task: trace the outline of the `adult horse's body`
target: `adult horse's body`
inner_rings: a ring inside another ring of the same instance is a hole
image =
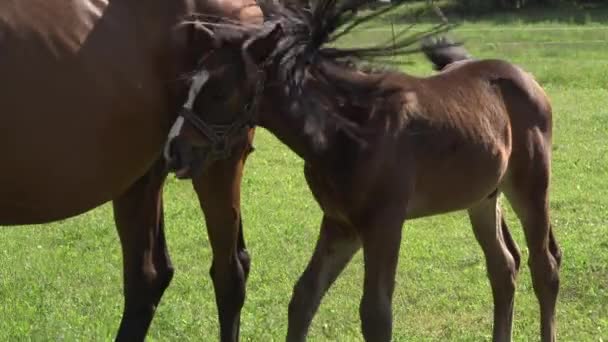
[[[173,270],[166,248],[163,229],[162,186],[168,171],[161,153],[168,132],[184,101],[188,84],[181,76],[192,69],[204,53],[209,58],[204,62],[213,68],[213,60],[230,61],[235,55],[198,42],[197,30],[187,25],[178,26],[186,16],[195,13],[228,17],[238,21],[261,24],[261,11],[248,0],[153,0],[149,1],[127,0],[33,0],[29,1],[1,1],[0,6],[0,151],[3,161],[0,171],[0,225],[38,224],[74,216],[112,200],[124,256],[125,309],[117,339],[140,340],[144,337],[162,294],[172,278]],[[215,162],[194,178],[194,184],[206,217],[209,236],[214,252],[214,279],[223,340],[234,340],[238,334],[238,313],[244,299],[244,286],[248,262],[241,235],[238,248],[237,241],[240,230],[239,197],[241,173],[250,142],[240,138],[228,159]],[[242,81],[239,68],[222,72],[226,82]],[[226,107],[215,107],[215,102],[207,101],[203,105],[223,113]],[[231,120],[235,117],[218,115],[210,121]]]
[[[324,215],[316,248],[308,266],[296,285],[289,308],[288,341],[305,341],[309,326],[323,296],[357,250],[363,249],[365,266],[364,287],[360,308],[363,335],[367,341],[390,341],[392,332],[391,304],[402,229],[405,220],[460,210],[468,211],[475,235],[484,252],[494,300],[494,341],[511,341],[515,284],[520,262],[520,253],[501,214],[499,194],[504,192],[522,223],[529,250],[529,262],[534,288],[540,305],[541,339],[548,342],[556,339],[555,316],[561,256],[549,219],[549,187],[551,158],[552,114],[549,99],[533,77],[515,65],[497,60],[452,62],[458,59],[469,59],[466,55],[456,58],[428,53],[440,69],[442,57],[449,66],[439,74],[425,79],[389,71],[366,71],[345,62],[342,57],[382,56],[407,47],[417,40],[406,38],[388,46],[369,49],[323,48],[343,26],[347,32],[354,22],[364,22],[349,15],[365,1],[343,2],[320,0],[312,12],[278,6],[268,10],[278,22],[245,45],[244,63],[257,62],[267,75],[267,85],[261,96],[259,122],[305,160],[305,174],[308,184]]]

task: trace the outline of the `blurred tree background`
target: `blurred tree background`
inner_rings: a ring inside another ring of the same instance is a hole
[[[605,4],[607,0],[452,0],[451,3],[457,5],[462,8],[480,11],[489,11],[499,9],[518,9],[528,7],[554,7],[561,4],[574,5],[596,5]],[[411,1],[409,0],[392,0],[395,1]],[[441,1],[433,1],[436,2],[443,2]]]
[[[456,0],[455,2],[459,3],[462,7],[479,10],[506,9],[515,9],[534,6],[538,7],[555,6],[561,3],[586,4],[597,4],[605,2],[604,0]]]

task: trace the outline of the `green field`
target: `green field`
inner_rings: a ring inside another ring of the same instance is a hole
[[[564,253],[561,288],[558,306],[558,338],[562,341],[608,341],[608,25],[608,15],[560,12],[560,17],[552,20],[550,14],[533,20],[494,16],[465,21],[452,35],[464,40],[468,49],[477,57],[502,58],[515,62],[534,74],[550,95],[554,110],[554,144],[551,204],[553,225]],[[122,266],[119,244],[108,204],[80,217],[44,226],[0,229],[0,341],[43,340],[92,341],[113,340],[122,312]],[[321,215],[306,186],[302,174],[302,161],[267,132],[259,128],[256,139],[256,152],[250,156],[243,185],[245,235],[253,259],[247,299],[242,316],[241,337],[247,341],[283,341],[287,325],[287,307],[293,286],[311,255]],[[464,212],[410,221],[405,224],[394,302],[394,340],[399,341],[486,341],[491,339],[492,301],[483,255],[474,238]],[[215,301],[208,272],[211,257],[202,217],[191,184],[170,178],[165,195],[167,238],[177,273],[157,312],[148,336],[153,341],[212,341],[218,338]],[[362,260],[360,252],[328,293],[312,325],[310,341],[360,341],[358,310],[362,281]],[[523,267],[518,281],[513,335],[516,341],[539,341],[538,309],[527,267]],[[390,35],[390,26],[384,24],[354,34],[350,42],[373,42]],[[430,65],[419,56],[402,57],[402,70],[418,75],[432,74]],[[527,261],[527,253],[520,224],[505,204],[511,229]]]

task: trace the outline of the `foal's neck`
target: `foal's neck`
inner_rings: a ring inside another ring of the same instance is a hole
[[[269,88],[264,97],[260,111],[260,117],[259,124],[270,131],[276,137],[307,163],[315,163],[323,160],[328,148],[332,135],[329,128],[326,126],[314,136],[306,132],[311,129],[310,125],[307,121],[307,117],[291,115],[289,105],[284,97],[280,95],[280,86]],[[317,140],[319,139],[325,139],[324,143]]]
[[[260,112],[260,125],[266,128],[310,165],[318,165],[330,163],[339,155],[341,160],[343,154],[349,154],[361,147],[362,140],[369,138],[365,136],[356,138],[346,132],[336,120],[344,121],[356,126],[364,132],[373,133],[376,118],[373,118],[374,107],[377,101],[372,95],[367,93],[363,97],[352,94],[364,94],[361,90],[373,83],[379,86],[377,75],[368,75],[348,70],[340,75],[335,81],[355,87],[361,87],[349,95],[341,93],[343,105],[336,105],[337,111],[331,113],[335,118],[324,115],[320,118],[305,112],[298,115],[291,110],[292,103],[284,92],[283,86],[280,82],[266,90]],[[307,80],[302,95],[321,100],[322,96],[329,96],[331,101],[338,101],[333,95],[320,93],[315,80]],[[381,89],[377,88],[373,91]]]

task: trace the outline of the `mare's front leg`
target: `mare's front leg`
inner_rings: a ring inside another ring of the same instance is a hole
[[[289,306],[288,317],[288,328],[287,341],[291,342],[300,341],[305,341],[311,321],[317,310],[324,295],[359,248],[361,244],[360,240],[353,228],[345,226],[328,217],[324,216],[314,253],[306,269],[295,286]]]
[[[171,281],[174,271],[168,253],[165,241],[162,198],[162,188],[166,175],[164,161],[160,159],[153,167],[121,196],[113,201],[114,215],[122,247],[123,257],[125,306],[116,341],[143,341],[152,320],[156,308],[165,290]]]
[[[250,134],[250,141],[240,146],[228,159],[216,161],[207,168],[202,176],[193,180],[194,186],[198,196],[201,207],[204,211],[206,224],[213,255],[212,265],[210,271],[214,286],[220,326],[220,333],[221,341],[238,341],[239,336],[240,314],[245,298],[246,282],[250,267],[250,259],[245,246],[243,235],[240,208],[240,189],[243,169],[246,158],[251,149],[250,142],[254,134]]]

